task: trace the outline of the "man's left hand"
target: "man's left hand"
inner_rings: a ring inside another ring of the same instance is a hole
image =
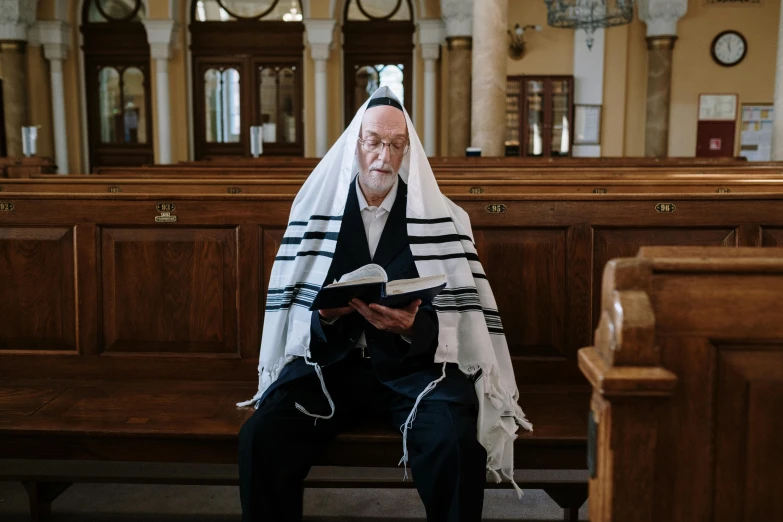
[[[379,330],[397,334],[401,334],[409,336],[412,334],[412,328],[421,300],[414,300],[407,307],[398,309],[386,307],[375,303],[369,305],[358,299],[354,299],[348,304],[357,311],[371,324]]]

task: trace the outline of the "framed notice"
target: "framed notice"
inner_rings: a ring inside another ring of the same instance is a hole
[[[742,109],[740,133],[740,155],[751,161],[770,161],[771,155],[773,104],[743,104]]]
[[[600,145],[601,123],[601,105],[575,105],[575,109],[574,122],[575,126],[574,135],[574,144],[587,145]]]
[[[735,121],[737,116],[737,94],[701,94],[699,98],[699,121]]]

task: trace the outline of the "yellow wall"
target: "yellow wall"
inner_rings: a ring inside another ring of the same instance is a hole
[[[644,156],[646,109],[647,61],[646,25],[637,19],[628,26],[627,83],[625,105],[625,111],[624,156]],[[608,104],[614,103],[613,99],[605,99],[603,103]]]
[[[602,98],[603,102],[601,128],[601,156],[623,156],[625,141],[625,104],[627,93],[628,50],[627,46],[629,27],[619,27],[605,31],[604,80]]]
[[[539,32],[531,30],[525,32],[526,54],[521,60],[507,59],[507,75],[573,75],[574,31],[549,27],[546,23],[546,4],[540,0],[517,0],[508,2],[508,18],[507,23],[509,30],[517,24],[523,26],[528,24],[541,25],[543,29]]]
[[[773,102],[773,97],[780,2],[769,1],[758,7],[705,6],[699,0],[690,0],[688,8],[688,13],[678,24],[679,37],[675,45],[672,70],[672,90],[670,120],[669,156],[693,156],[695,152],[699,93],[738,93],[738,104],[746,103]],[[713,61],[710,54],[710,46],[713,39],[720,32],[728,29],[736,30],[744,35],[748,44],[748,52],[745,59],[737,66],[728,68],[720,66]],[[738,153],[739,140],[736,141]]]

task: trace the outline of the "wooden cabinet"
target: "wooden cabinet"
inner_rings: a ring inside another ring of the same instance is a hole
[[[570,156],[573,142],[573,76],[511,76],[507,81],[506,118],[507,122],[506,143],[506,156],[545,157],[557,157]]]

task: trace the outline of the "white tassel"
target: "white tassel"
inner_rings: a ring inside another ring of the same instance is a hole
[[[512,474],[508,474],[505,470],[501,470],[502,475],[505,477],[509,480],[512,485],[517,493],[519,499],[521,499],[523,495],[523,490],[518,486],[513,477],[513,471]]]
[[[443,380],[446,376],[446,361],[443,364],[441,377],[429,383],[425,388],[418,396],[411,411],[404,424],[400,427],[403,437],[403,455],[399,463],[404,465],[404,480],[408,480],[407,467],[408,458],[407,441],[407,433],[409,428],[412,428],[413,421],[415,420],[417,409],[420,402],[424,397],[426,395],[435,388],[437,384]]]
[[[305,363],[311,366],[314,366],[316,373],[320,381],[322,389],[331,409],[331,413],[327,416],[312,414],[305,409],[301,404],[295,402],[295,407],[304,414],[314,418],[314,425],[318,419],[329,419],[333,417],[335,412],[335,405],[326,387],[321,368],[319,364],[315,362],[311,362],[308,357],[309,355],[309,350],[307,350],[304,357]]]

